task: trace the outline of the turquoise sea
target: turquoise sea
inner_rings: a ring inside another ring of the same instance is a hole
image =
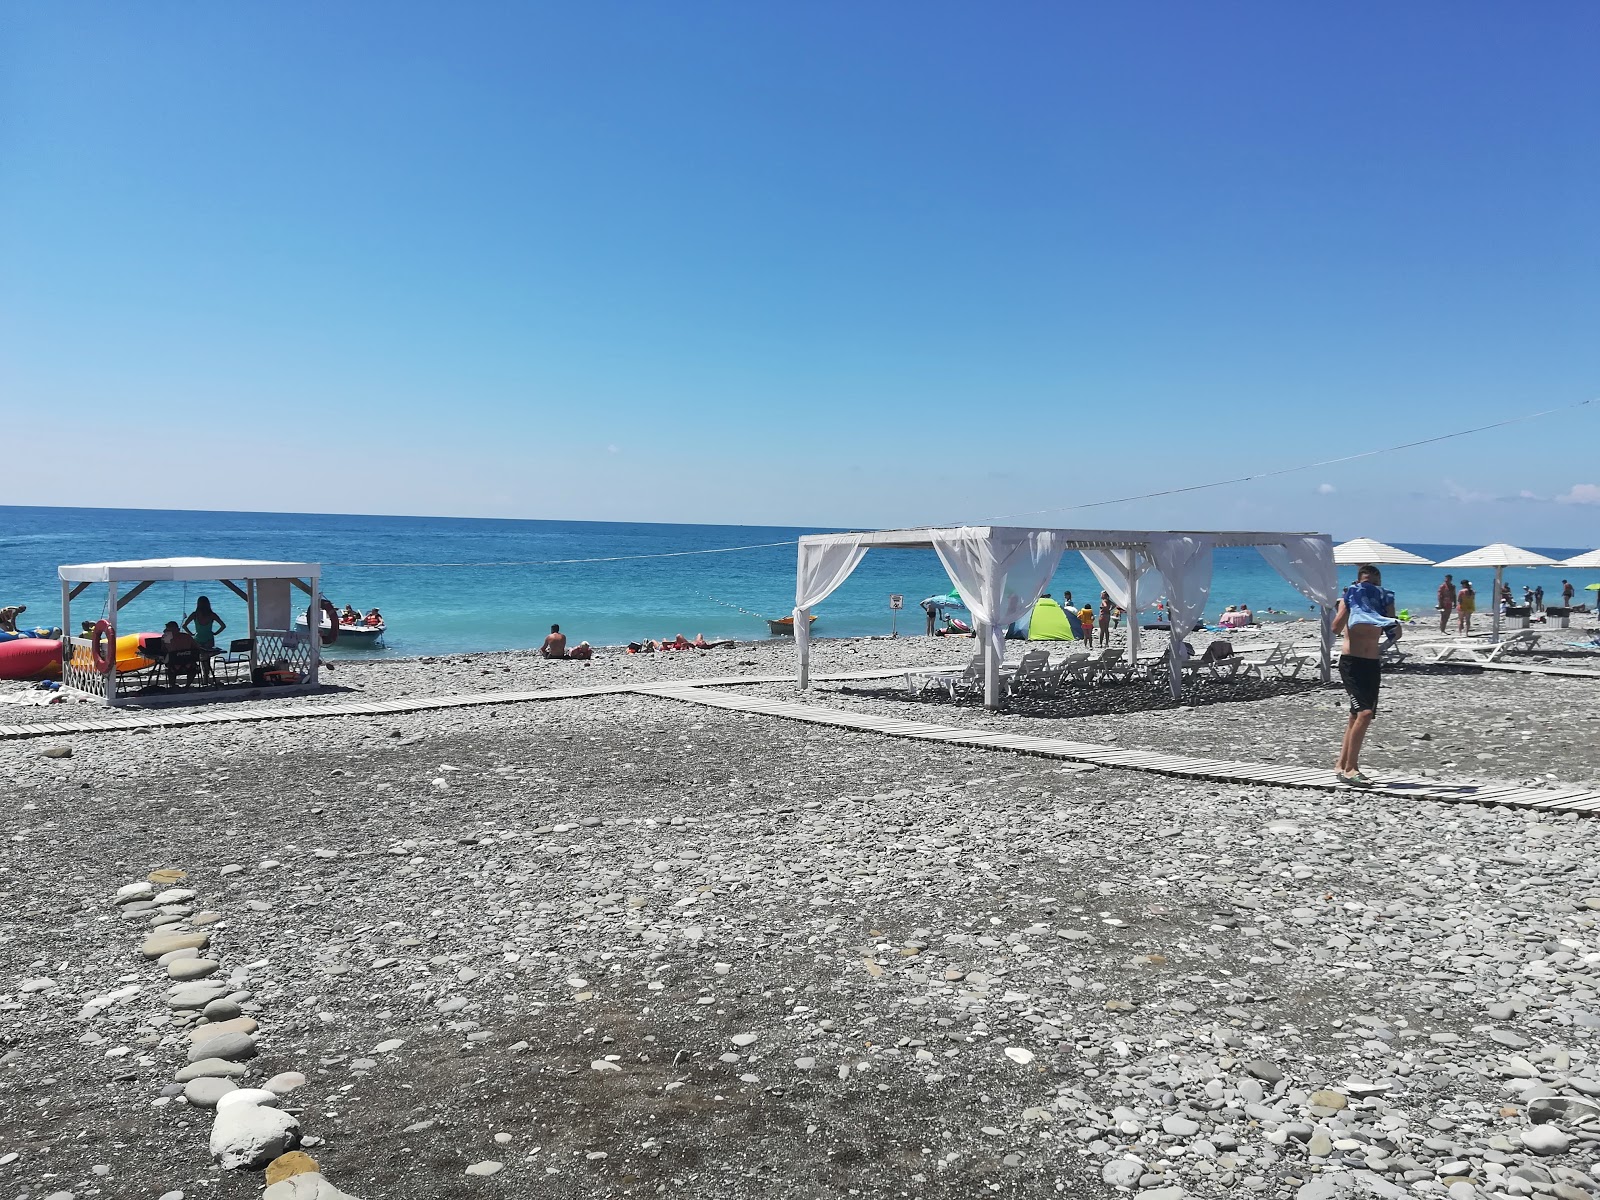
[[[803,534],[826,530],[770,527],[0,506],[0,605],[27,604],[24,624],[59,625],[59,564],[190,555],[321,562],[323,591],[338,604],[381,608],[390,624],[386,649],[354,650],[336,644],[332,654],[416,655],[538,646],[553,622],[573,638],[601,646],[683,634],[747,640],[769,637],[762,615],[783,616],[792,606],[796,549],[791,543],[708,555],[682,552],[792,542]],[[905,596],[898,632],[920,634],[924,622],[916,601],[951,586],[932,551],[874,550],[845,585],[818,609],[816,636],[888,635],[892,625],[889,595]],[[1306,615],[1310,607],[1249,549],[1218,552],[1209,614],[1240,601]],[[138,597],[122,612],[121,629],[156,629],[186,614],[204,591],[226,621],[244,626],[243,603],[215,585],[159,584]],[[1440,572],[1430,567],[1385,569],[1385,581],[1414,612],[1430,612]],[[1081,557],[1069,553],[1049,590],[1094,596],[1100,589]],[[1543,582],[1548,594],[1559,587],[1560,569],[1508,571],[1513,587]],[[92,589],[74,607],[74,619],[98,618],[103,598]],[[1407,544],[1406,548],[1438,561],[1472,547]],[[1553,557],[1571,556],[1586,548],[1538,548]],[[1491,571],[1477,582],[1486,605]],[[1335,538],[1369,535],[1369,531],[1340,531]]]

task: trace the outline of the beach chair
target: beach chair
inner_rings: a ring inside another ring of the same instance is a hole
[[[1289,641],[1279,641],[1264,655],[1240,654],[1244,664],[1259,678],[1264,678],[1264,671],[1270,667],[1282,678],[1297,678],[1303,669],[1318,662],[1318,656],[1301,653]]]
[[[1046,668],[1047,681],[1045,689],[1048,694],[1057,694],[1068,684],[1074,682],[1089,682],[1092,657],[1088,651],[1080,651],[1067,654],[1063,660]]]
[[[1049,671],[1050,656],[1049,650],[1027,651],[1016,665],[1002,666],[1002,675],[1009,690],[1021,693],[1044,693],[1052,682]]]
[[[976,687],[981,692],[984,686],[984,659],[981,653],[974,656],[963,670],[954,670],[947,668],[915,669],[906,672],[907,687],[912,694],[919,697],[932,690],[945,690],[953,700],[958,690],[970,689],[972,680],[976,679]],[[1006,681],[1002,678],[1002,689]]]
[[[1126,652],[1123,648],[1105,647],[1094,654],[1085,666],[1085,675],[1090,682],[1097,683],[1110,680],[1130,680],[1132,673],[1126,662]]]
[[[1450,661],[1479,664],[1493,664],[1506,654],[1519,649],[1532,649],[1537,643],[1539,635],[1529,631],[1514,634],[1498,643],[1490,644],[1461,641],[1428,643],[1414,648],[1430,662],[1435,664]]]
[[[215,663],[219,676],[226,682],[236,682],[242,680],[248,673],[251,667],[253,638],[231,639],[228,650],[217,657]]]

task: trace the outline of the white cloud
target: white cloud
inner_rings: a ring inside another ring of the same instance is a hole
[[[1330,483],[1325,483],[1318,485],[1317,492],[1322,495],[1330,495],[1335,493],[1337,489]]]
[[[613,443],[606,446],[607,452],[614,455],[620,453],[620,449],[618,445]]]
[[[1462,504],[1484,503],[1496,499],[1491,493],[1469,489],[1447,479],[1445,483],[1445,493],[1446,497]]]
[[[1579,483],[1572,486],[1568,493],[1556,497],[1556,502],[1564,504],[1600,505],[1600,485],[1589,483]]]

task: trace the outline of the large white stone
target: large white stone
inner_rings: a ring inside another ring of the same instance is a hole
[[[223,1169],[261,1169],[278,1156],[294,1148],[299,1142],[299,1124],[295,1118],[276,1109],[253,1104],[235,1104],[218,1110],[212,1126],[209,1147],[213,1157]]]
[[[242,1088],[225,1093],[216,1103],[216,1107],[221,1110],[236,1104],[251,1104],[276,1107],[280,1098],[277,1094],[262,1088]]]

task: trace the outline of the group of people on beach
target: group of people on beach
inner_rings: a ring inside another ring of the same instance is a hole
[[[1476,591],[1465,577],[1457,586],[1452,575],[1447,573],[1437,589],[1436,604],[1440,616],[1439,629],[1441,633],[1447,632],[1452,616],[1456,618],[1458,634],[1471,633],[1472,618],[1476,611],[1477,604]],[[1524,587],[1523,604],[1532,613],[1542,613],[1546,611],[1543,583],[1533,587]],[[1561,583],[1561,607],[1569,609],[1573,606],[1576,591],[1570,581],[1563,579]],[[1513,591],[1510,584],[1502,582],[1498,601],[1502,612],[1513,606]]]

